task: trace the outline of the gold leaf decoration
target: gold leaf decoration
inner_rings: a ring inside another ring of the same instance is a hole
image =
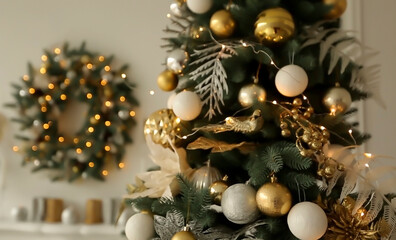
[[[248,143],[244,142],[243,142],[235,144],[231,144],[221,141],[211,139],[203,137],[199,137],[198,139],[188,145],[187,148],[189,150],[203,149],[205,150],[212,149],[211,151],[212,153],[216,153],[230,151],[237,148],[241,148],[244,145]]]

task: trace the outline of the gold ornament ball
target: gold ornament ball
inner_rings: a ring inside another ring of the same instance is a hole
[[[151,136],[153,143],[160,144],[165,147],[171,147],[168,141],[168,137],[173,143],[177,144],[179,138],[176,136],[180,134],[181,128],[180,123],[180,119],[175,115],[171,109],[162,109],[151,114],[148,118],[145,123],[144,130],[144,134]]]
[[[272,45],[270,44],[286,42],[287,40],[291,38],[295,30],[295,26],[292,15],[286,10],[282,8],[273,8],[262,11],[259,15],[255,25],[255,29],[254,33],[257,39],[262,43]]]
[[[350,106],[352,102],[352,99],[350,94],[345,88],[341,87],[333,87],[327,91],[323,99],[323,104],[329,109],[330,113],[335,114],[342,113],[346,111]]]
[[[212,183],[209,188],[210,192],[210,194],[212,197],[215,203],[219,205],[221,204],[222,195],[224,192],[229,186],[225,181],[221,180],[220,180]]]
[[[266,98],[266,93],[265,89],[260,86],[256,84],[250,84],[241,88],[239,92],[238,99],[239,103],[244,107],[249,107],[255,104],[265,102]]]
[[[178,79],[177,75],[170,70],[166,70],[161,73],[160,74],[157,79],[157,83],[160,89],[164,91],[171,91],[175,89],[177,87],[178,83]]]
[[[194,234],[189,231],[181,231],[177,233],[170,239],[173,240],[196,240],[195,236],[194,235]]]
[[[213,33],[218,37],[222,38],[226,38],[230,37],[233,33],[235,29],[236,23],[231,14],[229,11],[223,9],[218,11],[213,14],[210,20],[210,28]]]
[[[292,196],[289,190],[283,185],[279,183],[275,182],[271,182],[265,184],[257,191],[256,198],[257,205],[260,211],[266,215],[272,217],[277,217],[282,216],[288,213],[292,205]]]
[[[336,19],[340,17],[345,11],[347,7],[347,0],[323,0],[323,3],[327,5],[332,5],[333,7],[331,11],[324,16],[328,19]]]

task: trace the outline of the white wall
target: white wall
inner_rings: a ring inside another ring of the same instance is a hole
[[[126,159],[126,168],[122,171],[111,172],[105,184],[92,181],[81,183],[51,183],[41,174],[31,175],[28,167],[20,168],[21,157],[11,152],[10,148],[15,142],[12,136],[17,131],[16,124],[8,124],[6,134],[1,142],[2,156],[7,164],[5,185],[0,197],[0,217],[8,216],[10,207],[20,205],[29,206],[33,196],[58,197],[77,204],[82,209],[86,198],[101,198],[118,197],[125,193],[125,184],[133,182],[133,174],[145,170],[150,164],[142,133],[143,121],[152,112],[165,106],[167,95],[157,90],[155,81],[157,74],[164,69],[161,65],[166,54],[160,47],[166,20],[165,16],[168,11],[169,1],[137,0],[71,0],[65,1],[43,0],[14,0],[10,1],[0,0],[0,105],[11,100],[11,83],[16,82],[27,71],[26,66],[27,60],[39,65],[43,48],[52,48],[60,45],[65,41],[69,41],[72,46],[78,46],[82,41],[86,41],[88,49],[107,55],[114,54],[118,63],[130,63],[129,75],[138,85],[136,95],[141,102],[137,115],[138,126],[133,131],[134,144],[129,147]],[[362,37],[365,44],[379,50],[381,54],[373,60],[381,64],[381,90],[383,98],[387,105],[387,109],[382,109],[371,100],[365,105],[364,128],[374,136],[367,145],[367,150],[379,154],[396,156],[396,145],[394,140],[396,133],[396,109],[394,105],[394,94],[396,87],[394,61],[396,54],[395,41],[396,37],[395,16],[396,0],[360,0],[358,5],[362,11],[357,14],[345,16],[348,20],[356,23],[351,25],[362,31]],[[1,108],[0,113],[7,115],[14,114],[13,110]],[[153,88],[157,93],[151,97],[148,92]]]
[[[92,180],[87,182],[65,183],[52,183],[42,174],[30,174],[30,167],[21,167],[21,156],[13,153],[10,149],[16,143],[12,136],[18,130],[17,125],[8,123],[6,134],[1,142],[0,150],[7,166],[4,187],[0,195],[0,217],[8,217],[10,208],[17,205],[30,206],[32,197],[36,196],[64,198],[67,202],[76,203],[83,210],[86,198],[100,198],[121,197],[125,192],[126,184],[134,182],[134,174],[145,170],[152,163],[147,156],[148,151],[144,142],[143,131],[143,121],[152,112],[166,106],[167,95],[159,90],[156,85],[156,77],[163,69],[165,54],[164,50],[159,47],[163,43],[160,38],[166,36],[162,31],[167,21],[166,17],[169,7],[169,1],[135,0],[69,0],[65,1],[43,0],[14,0],[10,1],[0,0],[0,113],[6,115],[15,114],[13,109],[4,108],[2,104],[12,101],[11,92],[11,82],[18,82],[21,76],[27,72],[27,62],[31,61],[35,66],[39,66],[43,48],[51,49],[61,45],[67,40],[73,47],[78,47],[82,41],[86,41],[88,49],[106,55],[115,54],[117,66],[127,63],[131,66],[127,74],[138,86],[135,95],[141,103],[136,116],[138,124],[133,131],[134,143],[129,146],[124,170],[110,172],[106,182],[102,183]],[[149,95],[151,88],[157,93],[153,96]]]

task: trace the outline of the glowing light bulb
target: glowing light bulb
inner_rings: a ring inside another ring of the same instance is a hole
[[[70,79],[66,78],[64,81],[64,83],[66,86],[70,84]]]
[[[107,66],[104,67],[104,69],[107,73],[108,72],[111,70],[111,67],[107,65]]]
[[[51,139],[49,135],[45,135],[44,138],[45,141],[49,141]]]
[[[105,104],[106,107],[111,107],[112,106],[112,102],[110,101],[106,101]]]
[[[125,102],[126,100],[127,99],[123,96],[119,96],[121,97],[119,98],[121,102]]]
[[[34,145],[31,147],[32,151],[37,151],[38,149],[39,148],[35,145]]]
[[[33,94],[37,91],[33,88],[29,88],[29,93],[31,94]]]
[[[106,86],[108,82],[106,81],[108,80],[105,79],[101,80],[100,84],[103,86]]]
[[[105,121],[105,125],[108,127],[111,126],[111,122],[109,121]]]
[[[46,95],[45,98],[46,101],[51,101],[52,99],[53,98],[49,95]]]
[[[81,148],[77,148],[76,151],[77,154],[81,154],[82,153],[82,149]]]
[[[100,120],[101,116],[98,114],[97,114],[93,117],[97,120]]]
[[[48,89],[52,90],[53,88],[54,90],[55,86],[53,83],[49,83],[48,85]]]
[[[46,123],[44,124],[43,125],[43,129],[48,130],[50,126],[48,125],[50,124]]]
[[[93,168],[95,165],[93,162],[89,162],[88,166],[89,164],[89,167]]]
[[[42,55],[41,58],[42,62],[43,60],[44,62],[48,60],[48,57],[46,55]]]
[[[25,81],[28,81],[30,79],[28,75],[23,75],[22,79]]]
[[[59,48],[55,48],[54,51],[54,53],[58,55],[59,54],[61,53],[61,49]]]
[[[107,145],[104,147],[105,151],[109,152],[111,149],[111,147]]]
[[[130,116],[132,117],[136,116],[136,115],[135,111],[130,111]]]
[[[86,65],[87,69],[91,70],[93,68],[93,64],[89,63]]]
[[[89,141],[86,142],[86,147],[90,148],[92,145],[93,144]]]
[[[108,176],[108,171],[107,170],[103,170],[102,173],[103,176]]]
[[[45,67],[41,67],[40,69],[40,73],[43,74],[45,74],[47,71]]]
[[[13,146],[12,149],[14,152],[18,152],[19,151],[19,147],[17,146]]]
[[[89,133],[93,133],[94,132],[94,128],[93,127],[89,127],[88,130]]]
[[[373,154],[371,153],[364,153],[365,157],[369,158],[373,158]]]
[[[64,140],[64,136],[63,138],[62,136],[58,138],[58,141],[61,143],[63,143],[65,139]]]
[[[149,93],[150,95],[154,95],[156,93],[152,90],[150,90]]]
[[[98,59],[101,63],[102,62],[105,60],[105,57],[103,56],[99,56]]]
[[[121,169],[125,167],[125,164],[121,162],[121,163],[118,164],[119,168]]]
[[[93,96],[92,93],[87,93],[86,95],[87,99],[92,99]]]
[[[43,106],[42,105],[41,110],[43,113],[46,112],[47,112],[47,107]]]
[[[63,101],[67,99],[67,96],[65,94],[61,94],[60,97],[61,101],[62,99]]]

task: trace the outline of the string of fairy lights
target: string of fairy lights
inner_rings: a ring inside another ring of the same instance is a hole
[[[126,72],[127,64],[117,70],[110,66],[113,57],[107,57],[86,51],[84,43],[79,49],[69,49],[67,44],[62,48],[54,48],[52,52],[47,51],[41,56],[42,64],[37,71],[29,64],[29,73],[22,77],[23,85],[15,85],[16,91],[14,95],[16,102],[7,106],[19,109],[20,117],[14,120],[22,125],[22,129],[31,129],[36,133],[34,137],[17,135],[17,138],[26,142],[23,147],[13,146],[13,151],[24,153],[24,163],[32,162],[34,166],[33,170],[49,169],[58,170],[59,174],[52,176],[53,180],[65,179],[72,181],[80,177],[85,178],[91,177],[103,180],[104,177],[109,175],[109,163],[114,162],[119,169],[124,168],[123,155],[125,151],[125,144],[133,141],[129,136],[129,130],[135,123],[136,113],[134,109],[139,104],[133,95],[134,85],[129,82]],[[59,131],[61,114],[69,107],[71,101],[88,104],[89,108],[84,116],[72,116],[86,119],[74,137]],[[38,109],[37,113],[31,109]]]

